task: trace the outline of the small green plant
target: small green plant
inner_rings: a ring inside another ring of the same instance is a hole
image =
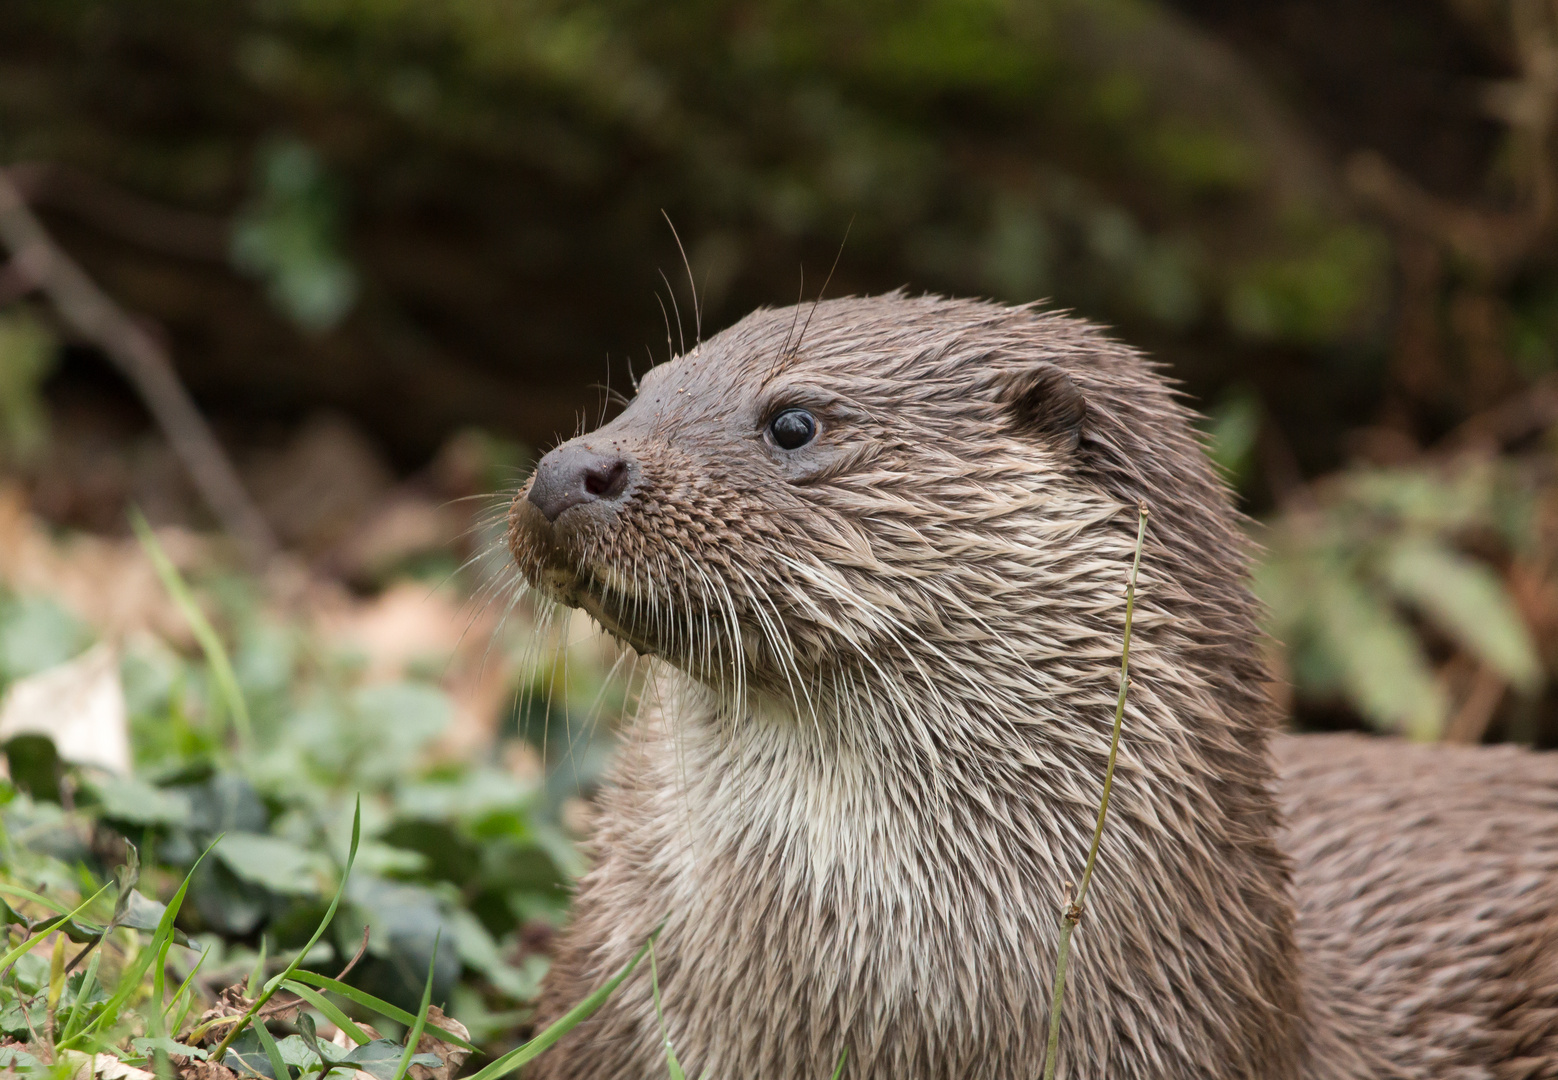
[[[1438,640],[1523,694],[1535,692],[1546,675],[1513,593],[1485,552],[1492,548],[1516,559],[1531,545],[1537,495],[1527,478],[1508,461],[1468,461],[1437,466],[1348,471],[1315,486],[1312,502],[1286,511],[1262,537],[1265,549],[1252,583],[1268,610],[1271,633],[1283,645],[1289,678],[1300,696],[1313,700],[1341,698],[1377,728],[1428,741],[1442,736],[1452,705],[1433,657]]]
[[[203,1060],[271,1080],[324,1080],[334,1070],[360,1070],[384,1080],[448,1062],[406,1050],[418,1040],[383,1038],[366,1021],[420,1034],[441,1053],[506,1052],[504,1040],[525,1021],[547,962],[525,938],[560,920],[578,859],[558,824],[559,802],[578,788],[572,780],[427,752],[455,715],[437,666],[416,660],[395,673],[364,676],[365,659],[269,604],[255,580],[206,566],[188,578],[142,518],[131,523],[193,646],[184,652],[160,638],[138,637],[93,672],[129,729],[130,771],[103,771],[57,751],[48,735],[26,734],[3,745],[9,776],[0,776],[0,1069],[51,1070],[73,1055],[107,1054],[170,1079]],[[90,630],[47,597],[0,592],[0,695],[20,680],[75,678],[94,639]],[[535,633],[521,626],[491,646],[506,650],[517,676],[551,688],[533,718],[547,723],[601,696],[591,652],[548,661]],[[595,1009],[603,995],[519,1050],[526,1061]],[[340,1030],[345,1046],[317,1036],[327,1026]],[[485,578],[455,584],[477,594]]]

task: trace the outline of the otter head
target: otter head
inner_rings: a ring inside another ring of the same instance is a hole
[[[1117,648],[1119,629],[1099,617],[1118,604],[1142,488],[1140,463],[1112,464],[1154,432],[1132,432],[1120,409],[1144,410],[1174,434],[1167,451],[1195,459],[1173,479],[1182,487],[1207,477],[1199,452],[1183,433],[1183,412],[1143,361],[1081,322],[1024,309],[898,295],[833,301],[797,310],[761,311],[644,376],[636,399],[613,422],[551,450],[512,503],[510,545],[523,575],[541,594],[584,610],[635,650],[663,658],[721,694],[731,709],[748,709],[755,694],[805,715],[846,685],[889,684],[891,693],[940,694],[926,671],[958,671],[987,696],[1017,682],[1009,670],[1077,649]],[[1202,502],[1215,508],[1226,500],[1215,490]]]

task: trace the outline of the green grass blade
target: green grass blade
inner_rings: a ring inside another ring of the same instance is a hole
[[[256,960],[245,985],[246,996],[253,998],[258,996],[263,990],[263,977],[268,951],[269,938],[262,933],[260,940],[260,946]]]
[[[345,890],[359,848],[361,825],[361,800],[359,795],[355,808],[349,853],[338,887],[326,912],[311,938],[285,969],[266,983],[263,990],[236,1024],[232,1027],[213,1053],[213,1058],[220,1060],[230,1044],[283,983],[293,976],[302,960],[316,945],[333,919]]]
[[[99,950],[94,952],[85,972],[74,1002],[62,1028],[61,1039],[69,1039],[76,1031],[78,1020],[84,1020],[83,1003],[95,987],[102,952]]]
[[[412,1060],[416,1053],[416,1049],[426,1025],[427,1014],[431,1004],[432,989],[441,931],[439,936],[435,936],[435,941],[419,1009],[417,1017],[408,1034],[406,1047],[392,1080],[403,1080]]]
[[[649,958],[651,966],[651,986],[653,1002],[659,1026],[662,1045],[665,1051],[666,1063],[670,1080],[686,1080],[685,1073],[676,1056],[667,1032],[659,991],[656,955],[651,941],[649,952]]]
[[[161,953],[163,944],[172,938],[175,920],[185,898],[191,881],[199,865],[221,839],[220,834],[198,857],[164,911],[149,946],[140,952],[134,962],[121,972],[117,988],[95,1020],[68,1041],[74,1044],[116,1019],[118,1012],[139,987],[146,970],[152,959]],[[70,1048],[63,1041],[58,1048]]]
[[[305,970],[298,970],[292,976],[291,981],[307,983],[313,986],[333,992],[399,1023],[408,1028],[416,1022],[416,1016],[394,1005],[343,982]],[[474,1052],[479,1052],[479,1048],[452,1032],[429,1024],[430,1029],[437,1032],[440,1039]]]
[[[263,1050],[272,1068],[275,1080],[291,1080],[291,1075],[278,1046],[263,1020],[252,1025]],[[222,1063],[220,1055],[213,1055],[212,1060]]]
[[[62,904],[35,892],[6,884],[0,884],[0,892],[19,897],[43,905],[58,914],[65,915],[69,910]]]
[[[283,983],[282,988],[300,997],[334,1024],[358,1045],[363,1045],[371,1041],[369,1036],[341,1010],[321,994],[293,979]]]
[[[528,1042],[504,1055],[483,1068],[467,1080],[495,1080],[514,1071],[548,1049],[597,1010],[638,965],[648,953],[660,931],[658,927],[639,951],[613,978]]]
[[[189,973],[177,989],[171,1000],[164,1010],[164,1024],[173,1009],[192,984],[194,979],[210,954],[209,945],[201,954]],[[176,1036],[177,1032],[177,1024],[169,1034]]]
[[[838,1080],[842,1077],[848,1054],[848,1048],[847,1045],[841,1053],[838,1064],[833,1075],[832,1080]]]
[[[162,584],[185,618],[202,649],[236,729],[241,747],[247,747],[251,743],[252,731],[248,708],[226,650],[214,628],[201,610],[187,584],[163,549],[145,518],[138,509],[132,508],[129,515],[131,524],[143,549],[150,560]]]
[[[29,952],[58,928],[76,917],[112,887],[112,882],[104,886],[73,910],[52,920],[36,933],[0,957],[0,977],[4,974],[17,959]]]

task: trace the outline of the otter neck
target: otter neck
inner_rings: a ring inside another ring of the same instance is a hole
[[[790,910],[831,911],[845,924],[874,927],[890,912],[923,935],[916,953],[894,934],[850,952],[861,985],[886,999],[915,999],[953,968],[976,980],[1039,966],[1045,978],[1012,979],[1013,1009],[1043,1027],[1049,1007],[1044,995],[1030,993],[1053,973],[1066,886],[1081,876],[1101,795],[1115,688],[1102,679],[1054,695],[1040,663],[1015,680],[933,685],[912,669],[896,668],[891,686],[865,663],[825,681],[804,710],[756,710],[732,723],[707,690],[680,677],[665,781],[679,804],[677,849],[689,880],[727,880],[732,866],[766,866]],[[1088,1044],[1095,1061],[1117,1061],[1122,1069],[1191,1053],[1211,1072],[1234,1061],[1263,1076],[1291,1076],[1299,998],[1285,866],[1275,848],[1276,811],[1269,787],[1264,732],[1236,728],[1174,658],[1154,652],[1149,619],[1141,642],[1107,823],[1083,923],[1076,936],[1063,1022],[1067,1040]],[[1154,1015],[1180,1011],[1174,1021],[1127,1032],[1115,1022],[1135,1002],[1153,1002]],[[1153,678],[1172,668],[1180,674],[1172,682]],[[707,895],[729,896],[728,881]]]

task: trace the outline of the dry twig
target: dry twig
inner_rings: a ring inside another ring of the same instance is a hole
[[[1071,937],[1082,918],[1086,894],[1093,874],[1108,809],[1129,683],[1129,656],[1136,586],[1148,514],[1147,505],[1140,504],[1134,555],[1127,587],[1120,681],[1102,794],[1092,840],[1081,881],[1074,898],[1070,895],[1071,883],[1066,883],[1067,898],[1062,914],[1056,972],[1053,987],[1047,1048],[1043,1076],[1044,1080],[1053,1080],[1058,1057],[1059,1031]]]
[[[5,169],[0,171],[0,239],[12,254],[11,266],[30,285],[44,293],[71,329],[102,349],[136,389],[190,475],[198,491],[226,531],[235,538],[252,564],[263,564],[278,550],[270,527],[248,495],[234,467],[178,377],[167,354],[148,332],[123,311],[53,240],[30,209]]]

